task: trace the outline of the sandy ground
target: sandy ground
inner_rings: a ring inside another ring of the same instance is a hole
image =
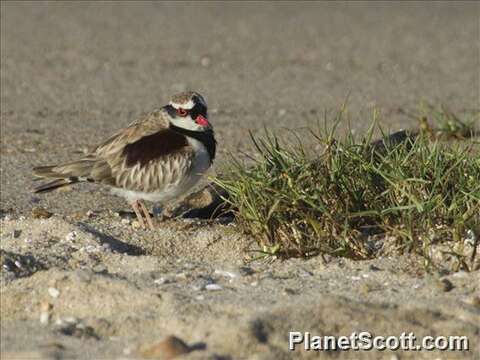
[[[286,359],[294,357],[319,357],[318,353],[288,350],[288,330],[305,331],[320,335],[349,335],[354,331],[368,331],[378,336],[413,332],[417,335],[466,335],[471,339],[469,352],[331,352],[319,354],[326,358],[423,359],[478,358],[480,354],[480,273],[422,273],[415,258],[406,256],[359,262],[343,259],[322,259],[248,262],[253,244],[229,222],[178,219],[165,221],[157,232],[134,230],[127,215],[117,215],[128,207],[105,190],[87,185],[42,196],[32,196],[31,167],[76,158],[86,149],[142,113],[164,104],[173,92],[193,88],[206,96],[220,148],[217,169],[228,161],[227,153],[249,148],[248,131],[261,132],[263,127],[296,129],[314,124],[324,111],[336,108],[348,97],[353,129],[360,131],[367,126],[374,106],[382,112],[384,127],[394,130],[414,125],[404,113],[416,108],[420,100],[446,104],[454,110],[478,109],[480,94],[480,5],[473,3],[302,3],[260,4],[222,3],[51,3],[1,2],[1,344],[2,359],[167,357],[168,349],[153,346],[172,334],[187,342],[190,359]],[[42,207],[55,214],[46,220],[33,215],[32,207]]]

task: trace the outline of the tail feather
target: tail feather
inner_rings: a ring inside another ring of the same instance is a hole
[[[40,179],[43,178],[49,178],[62,177],[64,176],[60,174],[54,171],[54,170],[56,166],[41,166],[39,167],[34,167],[33,170],[35,176]]]
[[[34,188],[33,192],[37,193],[50,191],[57,188],[83,181],[94,181],[90,178],[90,174],[95,163],[95,160],[89,158],[65,164],[50,166],[33,167],[33,173],[38,179],[34,180],[45,179],[54,179],[54,180],[40,185]]]
[[[61,179],[57,179],[40,185],[34,188],[33,191],[35,193],[39,193],[51,191],[55,189],[73,184],[80,181],[76,178],[65,178]]]

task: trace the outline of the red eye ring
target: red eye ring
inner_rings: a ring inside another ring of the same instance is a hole
[[[180,108],[178,109],[177,110],[177,114],[182,117],[185,117],[188,113],[188,111],[184,109]]]

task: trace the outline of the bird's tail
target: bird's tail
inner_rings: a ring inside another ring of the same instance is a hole
[[[65,186],[84,181],[93,181],[89,176],[95,161],[92,159],[87,158],[77,161],[59,165],[35,167],[33,169],[34,175],[38,178],[35,180],[46,179],[53,179],[53,180],[38,186],[33,189],[34,193],[47,192]]]

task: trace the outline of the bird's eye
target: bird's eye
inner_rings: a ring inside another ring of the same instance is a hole
[[[184,109],[180,108],[178,109],[177,110],[177,114],[182,117],[185,117],[188,113],[188,111]]]

